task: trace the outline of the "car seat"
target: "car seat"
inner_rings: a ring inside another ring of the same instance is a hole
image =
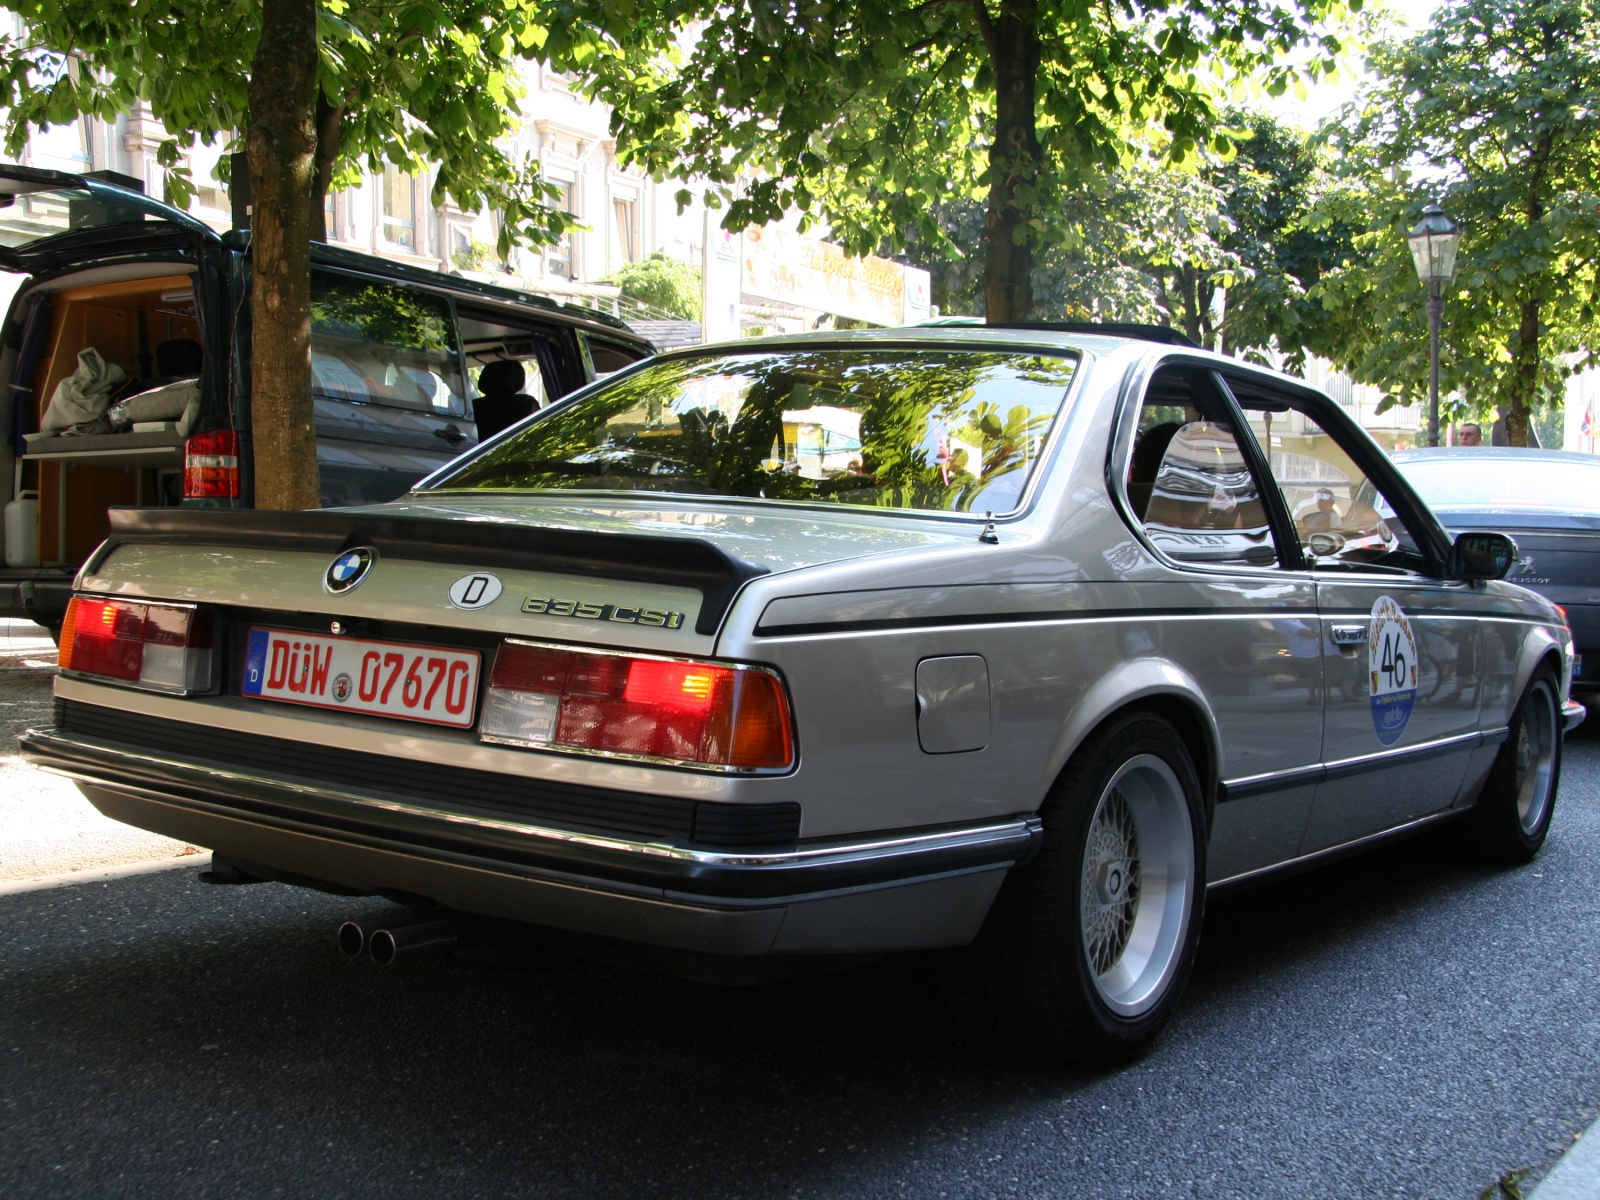
[[[1169,445],[1181,427],[1175,421],[1152,426],[1140,435],[1131,457],[1127,489],[1129,501],[1136,516],[1141,522],[1145,520],[1155,482]]]
[[[539,408],[538,400],[522,391],[525,381],[524,365],[516,359],[493,360],[482,367],[477,384],[480,394],[474,402],[474,412],[479,441],[484,441],[528,416]]]

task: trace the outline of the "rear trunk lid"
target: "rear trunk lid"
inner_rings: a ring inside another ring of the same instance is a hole
[[[83,588],[100,594],[205,603],[256,614],[287,613],[326,629],[333,619],[456,630],[475,635],[521,636],[691,654],[710,652],[718,629],[741,586],[753,578],[864,555],[964,543],[963,531],[837,512],[761,511],[737,505],[472,496],[408,501],[369,508],[275,512],[256,510],[111,509],[111,536],[84,567]],[[328,584],[335,557],[362,546],[374,551],[370,579],[342,593]],[[462,604],[451,598],[474,573],[492,576],[494,583],[467,590],[490,601]]]

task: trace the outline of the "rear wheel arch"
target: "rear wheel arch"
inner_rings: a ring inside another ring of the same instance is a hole
[[[1220,734],[1200,688],[1187,673],[1170,661],[1142,659],[1124,663],[1091,686],[1067,717],[1053,757],[1048,786],[1052,788],[1079,750],[1107,725],[1140,708],[1167,719],[1182,737],[1201,785],[1208,825],[1212,819],[1222,760]]]

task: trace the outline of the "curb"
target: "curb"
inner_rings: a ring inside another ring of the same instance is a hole
[[[67,886],[98,882],[186,867],[205,867],[211,862],[210,851],[203,851],[199,853],[97,869],[91,868],[50,876],[0,882],[0,897]]]
[[[1600,1200],[1600,1119],[1597,1119],[1561,1157],[1550,1171],[1529,1195],[1528,1200]]]

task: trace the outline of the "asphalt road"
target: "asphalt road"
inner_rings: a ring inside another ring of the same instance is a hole
[[[1095,1074],[983,1051],[965,1042],[943,1011],[923,963],[909,958],[838,976],[732,991],[588,965],[544,973],[435,960],[384,971],[340,959],[332,935],[340,919],[384,907],[275,886],[204,887],[186,869],[0,898],[0,1195],[84,1197],[770,1197],[1469,1197],[1509,1168],[1546,1166],[1600,1105],[1600,730],[1585,728],[1571,740],[1553,834],[1536,864],[1509,872],[1464,864],[1436,840],[1415,843],[1214,905],[1196,978],[1175,1023],[1146,1059],[1121,1071]]]

